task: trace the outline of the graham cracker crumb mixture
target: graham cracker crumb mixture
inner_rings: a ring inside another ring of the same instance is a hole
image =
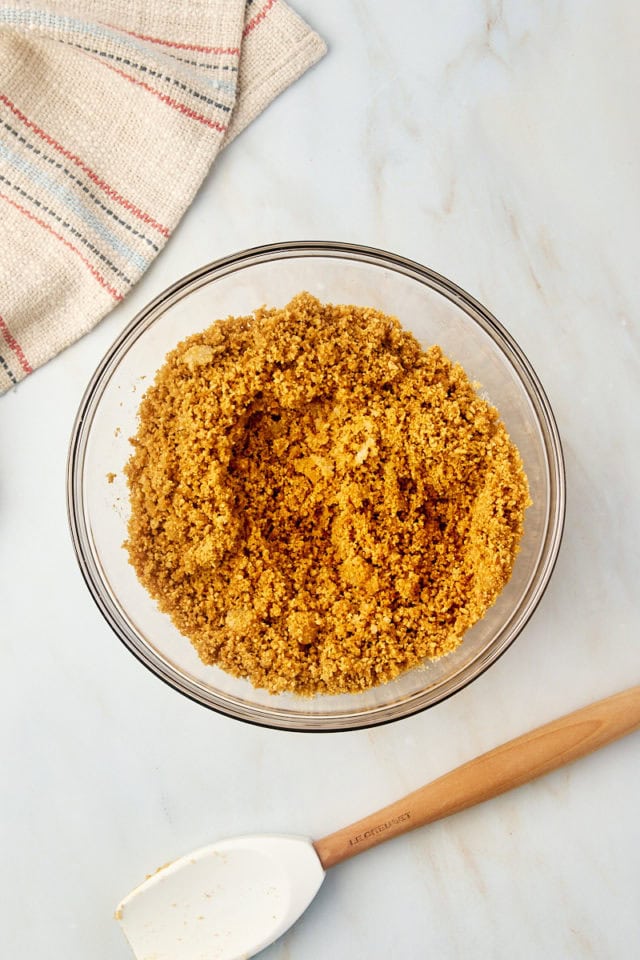
[[[251,316],[219,321],[172,350],[142,400],[134,451],[126,468],[132,510],[126,547],[140,581],[196,649],[201,659],[270,691],[302,694],[355,692],[392,679],[405,670],[452,651],[472,624],[481,618],[510,577],[530,498],[520,457],[495,409],[476,394],[464,371],[434,346],[425,352],[396,319],[366,307],[324,304],[302,292],[283,309],[259,309]]]

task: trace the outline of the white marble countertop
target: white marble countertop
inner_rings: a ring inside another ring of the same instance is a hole
[[[323,836],[519,732],[640,681],[638,385],[640,381],[640,135],[637,120],[639,6],[632,0],[519,0],[429,3],[296,0],[296,7],[329,42],[330,55],[270,107],[221,157],[172,240],[130,297],[99,327],[0,401],[0,558],[2,723],[0,956],[33,960],[127,960],[130,952],[112,915],[116,901],[156,865],[215,839],[246,832],[283,832]],[[276,732],[240,724],[187,701],[147,672],[114,637],[86,591],[71,549],[65,509],[65,464],[70,428],[84,387],[106,348],[140,307],[177,278],[210,260],[255,244],[289,239],[334,239],[386,248],[431,266],[473,293],[508,327],[535,365],[557,415],[567,461],[568,513],[560,560],[539,610],[511,649],[485,675],[448,701],[418,716],[370,731],[320,736]],[[312,908],[286,937],[263,953],[266,960],[344,958],[630,958],[640,955],[640,733],[540,781],[355,858],[330,872]]]

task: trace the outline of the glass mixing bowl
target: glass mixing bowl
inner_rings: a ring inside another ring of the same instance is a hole
[[[423,266],[387,252],[357,246],[325,242],[279,243],[247,250],[201,268],[166,290],[132,320],[102,361],[84,394],[73,430],[68,465],[68,508],[73,541],[82,573],[96,603],[118,637],[140,661],[172,687],[201,704],[232,717],[276,728],[306,731],[332,731],[368,727],[411,715],[450,696],[486,670],[511,644],[533,612],[549,580],[560,545],[564,517],[565,489],[561,444],[550,406],[532,366],[509,334],[484,307],[456,285]],[[437,343],[481,385],[481,394],[496,406],[523,458],[533,503],[526,513],[525,530],[511,579],[488,614],[469,631],[453,654],[413,669],[393,681],[361,693],[309,698],[288,694],[272,695],[199,660],[189,640],[182,636],[139,583],[123,549],[128,515],[128,494],[123,469],[132,449],[127,439],[136,432],[139,400],[168,353],[181,339],[228,315],[246,315],[262,304],[279,308],[304,289],[323,301],[367,305],[393,315],[426,346]]]

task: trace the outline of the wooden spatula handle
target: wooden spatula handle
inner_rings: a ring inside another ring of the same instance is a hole
[[[325,869],[369,848],[420,826],[448,816],[512,789],[573,761],[640,727],[640,685],[581,709],[516,738],[470,761],[375,813],[314,843],[316,851]]]

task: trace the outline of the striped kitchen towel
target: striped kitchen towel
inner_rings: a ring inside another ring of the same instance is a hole
[[[45,0],[47,7],[21,2],[0,7],[0,394],[92,328],[124,296],[156,256],[189,205],[218,152],[278,94],[326,52],[324,42],[281,0]]]

